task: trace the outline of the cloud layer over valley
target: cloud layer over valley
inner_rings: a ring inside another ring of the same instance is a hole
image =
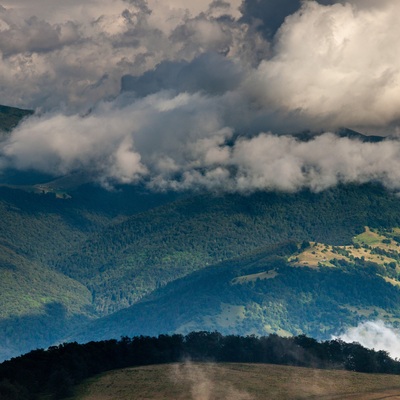
[[[254,0],[200,1],[190,4],[182,0],[127,0],[79,2],[72,0],[67,5],[59,1],[35,0],[31,2],[2,0],[0,10],[0,87],[3,103],[37,110],[37,114],[25,121],[0,146],[0,168],[33,169],[57,175],[84,170],[104,185],[144,182],[153,189],[203,189],[246,192],[257,190],[280,190],[291,191],[307,188],[319,191],[339,183],[379,181],[393,189],[400,189],[400,142],[397,138],[400,115],[400,57],[395,50],[400,32],[396,19],[400,8],[398,1],[281,1],[279,6],[272,0],[261,3]],[[389,135],[386,140],[375,143],[330,134],[341,127]],[[309,130],[319,134],[302,141],[289,135]]]

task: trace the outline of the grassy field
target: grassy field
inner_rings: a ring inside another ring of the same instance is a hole
[[[78,387],[75,396],[71,400],[215,400],[262,400],[342,399],[347,400],[400,399],[400,376],[352,373],[344,371],[334,371],[259,364],[218,364],[188,363],[159,365],[124,369],[110,372],[88,381]]]
[[[344,260],[351,263],[356,258],[382,265],[386,265],[392,263],[396,265],[396,272],[400,274],[400,266],[397,259],[400,258],[400,246],[393,238],[394,235],[398,236],[397,228],[393,229],[392,232],[384,234],[372,231],[367,227],[365,227],[365,232],[353,238],[353,245],[343,246],[333,246],[321,243],[310,243],[310,247],[299,254],[288,259],[292,265],[300,267],[305,266],[312,268],[317,268],[320,266],[334,267],[331,260]],[[373,249],[381,249],[389,255],[374,254]],[[389,282],[397,286],[400,283],[396,280],[393,279]]]

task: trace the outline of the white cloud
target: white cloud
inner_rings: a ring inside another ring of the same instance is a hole
[[[24,122],[1,147],[1,164],[21,169],[32,168],[61,175],[84,168],[105,184],[143,180],[151,187],[181,189],[200,187],[216,190],[239,191],[274,189],[291,191],[307,188],[318,191],[339,183],[379,181],[396,190],[400,189],[400,158],[399,141],[394,139],[375,144],[340,138],[328,133],[303,143],[291,137],[275,135],[300,132],[307,129],[323,132],[342,126],[384,130],[396,133],[400,114],[400,56],[395,50],[400,32],[396,19],[400,11],[398,1],[366,2],[356,1],[322,5],[314,1],[304,1],[301,10],[287,17],[277,34],[271,48],[254,26],[248,26],[238,19],[238,1],[203,1],[189,4],[180,0],[165,2],[158,0],[94,0],[83,3],[71,0],[68,6],[43,0],[34,0],[30,3],[17,0],[2,2],[5,7],[0,10],[0,89],[2,96],[12,104],[38,107],[45,112]],[[120,80],[124,76],[124,88],[131,91],[120,93]],[[78,113],[90,108],[92,113],[82,118]]]
[[[327,128],[331,126],[380,126],[395,123],[400,116],[400,55],[394,50],[400,33],[400,28],[395,19],[400,11],[400,3],[395,1],[382,2],[379,7],[371,7],[352,5],[348,3],[325,6],[310,1],[304,3],[300,11],[286,18],[277,35],[273,58],[262,62],[255,75],[249,79],[248,89],[263,106],[290,112],[296,112],[308,120],[311,126],[323,126]]]
[[[378,350],[383,350],[388,352],[392,358],[400,358],[400,330],[387,325],[382,321],[370,321],[359,324],[357,327],[350,328],[343,334],[337,338],[349,343],[356,342],[367,348]]]
[[[185,2],[178,0],[168,2],[137,0],[93,0],[82,3],[74,0],[67,2],[42,0],[24,1],[6,1],[1,2],[0,15],[0,72],[0,91],[3,101],[8,104],[28,108],[54,109],[61,106],[74,110],[85,108],[100,100],[118,95],[121,77],[126,74],[139,75],[164,60],[189,60],[205,51],[225,52],[240,48],[238,42],[242,43],[247,28],[230,20],[217,22],[218,2],[210,8],[211,1]],[[238,17],[239,0],[231,0],[222,9],[223,13]]]
[[[247,192],[258,190],[273,190],[294,191],[304,188],[319,191],[341,183],[361,183],[378,181],[393,189],[400,190],[400,140],[390,139],[377,143],[367,143],[326,133],[305,142],[290,136],[277,136],[270,133],[262,133],[251,136],[236,136],[234,127],[229,125],[230,116],[241,104],[242,99],[229,91],[219,96],[195,93],[176,94],[168,90],[137,99],[121,95],[116,101],[101,103],[87,116],[65,115],[54,113],[30,118],[15,129],[10,139],[3,143],[1,151],[3,165],[20,169],[34,169],[60,175],[84,169],[104,184],[146,182],[151,188],[180,190],[201,188],[220,191]]]

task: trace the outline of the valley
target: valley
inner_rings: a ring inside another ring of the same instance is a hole
[[[128,336],[206,330],[228,333],[264,335],[274,333],[286,336],[304,333],[323,340],[367,319],[380,319],[397,327],[400,321],[399,250],[400,206],[397,195],[377,184],[343,185],[317,193],[304,190],[294,193],[262,191],[246,195],[190,192],[153,193],[141,185],[121,185],[110,190],[90,182],[90,175],[79,173],[59,177],[9,170],[0,177],[0,277],[2,282],[0,336],[4,345],[0,350],[0,360],[39,347],[44,347],[67,340],[90,341]],[[10,129],[2,128],[6,138],[15,122],[7,119]],[[28,116],[30,111],[15,110],[13,115]]]

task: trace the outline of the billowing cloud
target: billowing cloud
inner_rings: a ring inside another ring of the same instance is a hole
[[[198,188],[230,191],[324,189],[340,183],[378,181],[393,189],[400,190],[400,143],[397,138],[397,126],[400,119],[400,57],[395,50],[400,32],[396,19],[400,12],[400,4],[395,0],[373,1],[286,1],[274,8],[275,2],[239,1],[204,0],[190,4],[182,0],[130,0],[70,2],[69,7],[48,0],[18,1],[3,1],[0,11],[0,88],[3,98],[16,105],[37,107],[41,111],[15,129],[11,137],[0,145],[0,166],[22,169],[34,169],[60,175],[84,169],[105,185],[143,181],[151,188],[180,190]],[[356,139],[340,138],[331,133],[340,127],[357,128],[370,132],[389,132],[390,139],[377,143],[366,143]],[[292,135],[306,130],[321,133],[304,142]]]
[[[249,89],[263,106],[297,113],[308,119],[312,126],[373,126],[378,127],[396,123],[400,116],[400,55],[393,50],[400,33],[400,29],[394,18],[400,11],[400,4],[396,2],[384,2],[376,7],[358,6],[347,3],[325,6],[312,1],[304,3],[300,11],[287,17],[277,34],[273,57],[262,62],[257,71],[249,80]]]
[[[340,339],[348,343],[357,342],[367,348],[378,350],[383,350],[388,352],[392,358],[400,359],[400,330],[392,327],[386,324],[382,321],[370,321],[359,324],[357,327],[350,328],[343,334],[339,336]]]
[[[249,192],[256,190],[274,190],[295,191],[305,187],[317,191],[342,183],[361,183],[379,180],[392,189],[400,189],[400,140],[390,139],[376,143],[370,143],[326,133],[304,141],[285,135],[277,136],[270,133],[261,133],[251,136],[237,135],[234,128],[228,124],[232,112],[240,107],[242,100],[235,92],[227,92],[218,96],[210,96],[206,93],[174,93],[170,91],[164,91],[138,99],[120,96],[117,101],[101,103],[86,116],[47,114],[30,118],[16,128],[9,140],[3,143],[1,150],[3,165],[20,169],[33,169],[61,175],[84,169],[104,184],[145,182],[149,187],[159,190],[180,190],[201,188],[218,191]]]
[[[100,100],[118,95],[121,77],[128,74],[139,76],[164,61],[190,60],[204,52],[231,53],[240,54],[245,41],[252,43],[258,39],[246,34],[248,28],[235,22],[235,16],[239,15],[240,0],[231,0],[227,2],[206,0],[189,3],[179,0],[164,2],[157,0],[116,0],[112,2],[101,0],[92,0],[84,3],[75,1],[64,2],[41,0],[35,0],[31,2],[3,0],[0,4],[0,89],[2,98],[7,104],[28,108],[53,109],[66,106],[71,111],[88,107]]]

